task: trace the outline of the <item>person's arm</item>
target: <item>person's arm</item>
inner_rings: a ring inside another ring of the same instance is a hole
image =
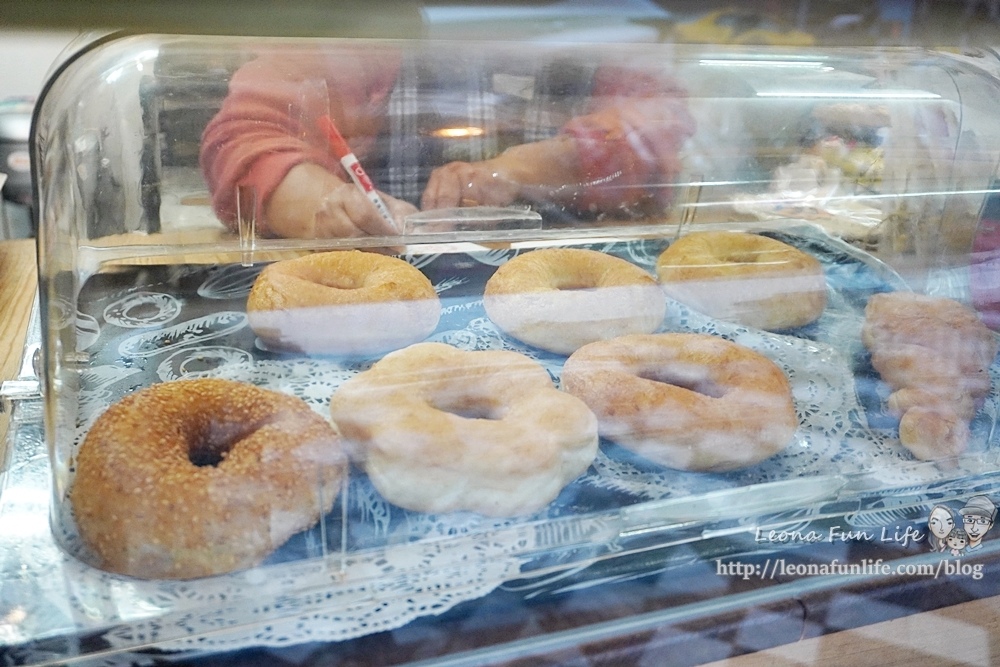
[[[492,159],[475,163],[451,163],[434,171],[422,200],[422,208],[477,205],[506,205],[519,200],[555,202],[581,212],[617,211],[626,213],[666,207],[670,202],[674,182],[681,169],[679,153],[684,141],[694,133],[695,123],[688,110],[684,93],[670,78],[618,68],[604,68],[597,73],[589,112],[569,121],[555,138],[514,147]]]
[[[394,53],[383,59],[374,54],[347,51],[298,55],[282,53],[264,56],[243,66],[231,79],[230,90],[221,109],[203,133],[200,159],[216,213],[227,226],[236,228],[236,188],[250,188],[256,193],[258,234],[265,236],[310,238],[372,234],[390,234],[394,231],[350,181],[315,124],[317,117],[329,113],[356,152],[361,156],[379,129],[399,58]],[[400,218],[416,209],[404,202],[384,197],[394,215]]]

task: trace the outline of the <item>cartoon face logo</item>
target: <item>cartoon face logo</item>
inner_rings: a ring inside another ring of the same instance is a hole
[[[943,505],[937,505],[932,508],[928,518],[928,528],[931,534],[939,540],[944,540],[956,526],[956,522],[951,509]]]
[[[954,555],[959,555],[967,548],[969,539],[968,535],[964,529],[960,527],[955,527],[945,539],[945,543],[948,550]]]
[[[968,545],[966,549],[970,551],[980,548],[983,537],[992,527],[996,519],[997,507],[989,498],[983,495],[972,496],[959,511],[962,518],[963,527],[968,536]]]

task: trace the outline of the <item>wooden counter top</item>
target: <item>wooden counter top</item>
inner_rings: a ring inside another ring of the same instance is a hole
[[[708,664],[703,667],[804,667],[808,666],[865,667],[926,667],[987,666],[1000,664],[1000,598],[993,597],[955,605],[930,612],[920,613],[851,630],[801,640],[766,650]]]
[[[0,241],[0,381],[16,378],[21,365],[25,335],[37,289],[37,270],[34,239],[29,239]],[[3,412],[0,416],[0,462],[5,459],[5,447],[9,416]]]

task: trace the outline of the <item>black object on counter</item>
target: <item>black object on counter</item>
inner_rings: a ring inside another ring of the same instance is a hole
[[[2,201],[3,209],[0,213],[0,239],[31,236],[31,212],[33,201],[29,146],[31,119],[34,103],[32,99],[19,97],[0,100],[0,173],[6,174],[7,178],[2,189]]]

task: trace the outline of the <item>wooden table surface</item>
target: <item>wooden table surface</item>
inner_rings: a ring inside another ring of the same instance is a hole
[[[35,244],[33,239],[0,241],[0,381],[16,378],[21,365],[25,335],[37,286]],[[5,461],[4,453],[9,415],[0,412],[0,462]]]
[[[1000,598],[988,598],[859,628],[800,640],[774,648],[714,663],[710,667],[776,667],[818,665],[856,667],[864,665],[937,666],[973,665],[986,667],[1000,663]],[[0,241],[0,380],[13,379],[20,368],[24,338],[37,286],[34,240]],[[0,444],[6,440],[7,415],[0,415]]]
[[[987,667],[1000,664],[1000,598],[987,598],[835,633],[806,639],[758,652],[707,664],[702,667],[937,667],[978,666]]]

